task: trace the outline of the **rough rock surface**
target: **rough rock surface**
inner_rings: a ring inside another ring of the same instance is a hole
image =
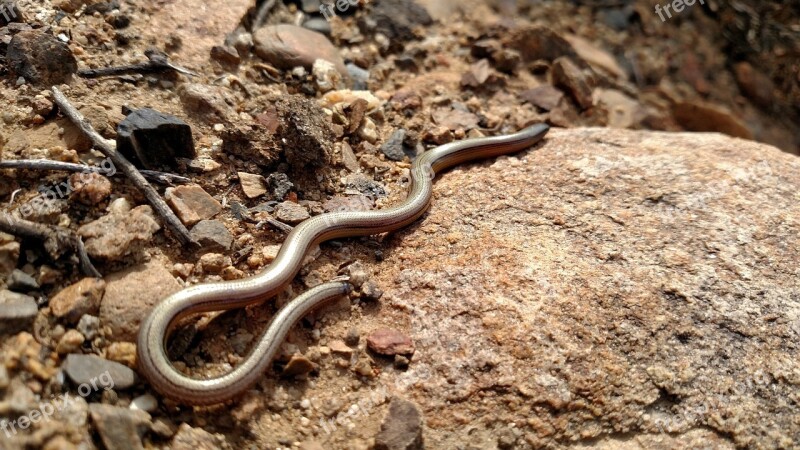
[[[180,286],[171,274],[164,267],[161,262],[155,260],[106,277],[107,286],[100,308],[100,318],[103,326],[109,326],[113,334],[112,339],[116,341],[134,341],[141,321],[144,315],[159,301],[180,289]]]
[[[190,185],[186,186],[179,186],[175,188],[167,188],[165,195],[166,201],[170,205],[182,222],[188,226],[194,225],[202,220],[210,219],[222,210],[222,205],[201,187],[196,185]]]
[[[106,448],[113,450],[133,450],[144,449],[141,438],[150,426],[150,415],[144,411],[94,403],[89,406],[92,419]]]
[[[86,247],[88,254],[94,258],[110,261],[115,261],[136,251],[143,245],[147,243],[161,227],[154,217],[152,209],[149,205],[142,205],[126,213],[119,213],[113,212],[95,221],[81,227],[78,232],[86,241]]]
[[[205,220],[200,222],[192,228],[189,236],[200,245],[203,250],[210,251],[229,251],[233,243],[233,237],[222,222],[215,220]]]
[[[68,323],[72,324],[76,323],[86,314],[94,315],[98,312],[101,300],[105,290],[106,284],[104,280],[93,278],[85,278],[80,281],[62,290],[51,299],[49,304],[53,315],[64,320]]]
[[[394,398],[389,405],[389,411],[381,427],[381,431],[376,438],[375,450],[419,450],[424,449],[422,431],[422,417],[415,404],[401,398]]]
[[[601,442],[608,448],[619,448],[632,437],[645,447],[689,445],[689,441],[724,448],[760,445],[772,449],[799,441],[797,395],[800,378],[797,341],[800,336],[800,284],[797,279],[800,160],[767,146],[712,134],[667,134],[594,129],[552,130],[544,147],[476,166],[457,168],[436,182],[434,204],[426,219],[397,235],[390,256],[379,266],[378,284],[386,290],[379,319],[410,334],[419,352],[407,372],[384,372],[380,383],[406,396],[409,386],[426,419],[426,445],[437,448],[496,446],[500,435],[523,448]],[[459,417],[483,417],[474,434],[457,424]]]
[[[32,83],[44,85],[55,85],[68,81],[71,75],[77,71],[77,63],[68,46],[48,32],[37,30],[19,32],[11,41],[8,47],[7,59],[12,70],[18,75]]]

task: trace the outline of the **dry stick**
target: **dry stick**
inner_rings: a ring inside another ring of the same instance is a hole
[[[292,226],[284,223],[272,218],[268,218],[256,224],[256,229],[263,229],[267,225],[271,226],[277,230],[285,234],[289,233],[293,230]]]
[[[190,76],[198,76],[196,73],[177,65],[170,63],[166,54],[159,52],[146,52],[149,61],[145,63],[93,69],[82,69],[78,71],[78,75],[85,78],[95,78],[107,76],[113,76],[124,75],[134,73],[157,73],[172,70]]]
[[[80,173],[88,171],[100,173],[102,170],[98,168],[79,164],[48,160],[11,160],[7,161],[0,161],[0,169],[22,169],[27,170],[58,171],[63,171]],[[172,185],[173,183],[182,184],[186,184],[192,181],[188,178],[169,173],[145,170],[141,170],[142,175],[146,178],[162,184]]]
[[[56,260],[68,252],[74,253],[79,257],[81,270],[85,275],[99,278],[103,277],[92,264],[86,252],[83,242],[79,236],[64,228],[48,226],[29,221],[18,219],[7,213],[0,213],[0,231],[24,238],[36,240],[42,242],[45,249],[52,259]]]
[[[55,101],[64,115],[68,117],[95,145],[106,156],[127,176],[136,187],[140,189],[156,212],[163,218],[167,226],[182,245],[186,246],[194,243],[187,229],[156,191],[147,181],[134,165],[116,150],[116,144],[100,136],[83,116],[69,101],[55,85],[52,89]]]

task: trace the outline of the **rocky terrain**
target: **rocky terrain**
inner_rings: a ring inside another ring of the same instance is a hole
[[[328,6],[312,0],[203,2],[195,0],[1,0],[0,5],[0,378],[0,449],[526,449],[795,448],[800,441],[798,236],[800,171],[800,32],[796,4],[709,0],[662,21],[651,2],[367,1]],[[243,359],[278,307],[306,289],[345,274],[357,288],[352,295],[311,314],[295,326],[270,370],[250,393],[225,405],[192,408],[164,399],[137,372],[135,338],[141,319],[155,303],[187,285],[248,277],[270,264],[291,227],[325,211],[380,209],[404,199],[412,159],[425,150],[454,140],[508,133],[541,121],[553,126],[544,143],[518,154],[455,168],[436,180],[433,206],[420,222],[393,234],[328,242],[313,250],[292,286],[270,304],[195,319],[181,326],[169,346],[174,365],[195,378],[223,374]],[[93,140],[68,117],[71,103],[99,135]]]

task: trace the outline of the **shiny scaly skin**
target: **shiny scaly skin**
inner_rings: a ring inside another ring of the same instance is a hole
[[[546,124],[537,124],[510,135],[472,139],[439,146],[419,156],[411,166],[411,183],[407,199],[398,206],[376,211],[327,213],[304,221],[289,234],[273,263],[258,274],[242,280],[196,285],[175,293],[158,304],[141,324],[137,345],[139,370],[161,394],[179,402],[195,405],[210,405],[230,400],[251,388],[264,373],[292,325],[317,304],[349,292],[350,284],[342,282],[326,283],[305,293],[282,308],[243,363],[227,374],[217,378],[200,380],[187,377],[174,368],[166,354],[166,342],[175,323],[182,319],[199,313],[236,309],[263,302],[279,294],[296,276],[309,249],[322,242],[338,238],[371,235],[397,230],[411,224],[423,215],[431,202],[434,173],[464,162],[518,152],[532,146],[544,138],[549,128]]]

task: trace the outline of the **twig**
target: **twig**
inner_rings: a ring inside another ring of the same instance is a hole
[[[190,76],[197,76],[197,74],[187,69],[169,62],[166,54],[158,51],[148,51],[144,53],[148,57],[149,61],[145,63],[94,69],[82,69],[77,72],[79,76],[87,78],[96,78],[106,76],[111,76],[124,75],[134,73],[154,73],[165,72],[171,70]]]
[[[141,190],[153,208],[164,220],[167,226],[182,245],[186,246],[194,243],[187,229],[156,191],[132,163],[116,150],[116,143],[107,140],[97,133],[91,125],[83,116],[69,101],[55,85],[52,89],[55,101],[64,115],[70,119],[93,143],[95,147],[108,157],[131,181],[137,188]]]
[[[293,227],[289,225],[272,218],[268,218],[256,224],[256,229],[263,229],[267,224],[277,230],[286,234],[290,233],[293,229]]]
[[[160,172],[148,170],[140,170],[140,171],[144,177],[156,182],[167,185],[180,184],[188,184],[193,181],[189,178],[170,173]]]
[[[3,211],[0,215],[0,231],[8,233],[23,238],[41,241],[50,258],[57,260],[67,253],[72,253],[77,255],[80,261],[81,270],[85,275],[95,277],[102,277],[99,271],[94,267],[89,258],[82,241],[79,236],[64,228],[48,226],[16,218]]]
[[[252,30],[253,32],[259,28],[263,25],[269,13],[276,4],[276,0],[266,0],[261,5],[253,22]]]
[[[15,169],[53,171],[63,171],[80,173],[88,171],[100,173],[103,172],[101,168],[72,163],[47,160],[10,160],[8,161],[0,161],[0,169]],[[161,172],[145,170],[141,170],[142,175],[149,180],[168,185],[179,184],[186,184],[192,181],[188,178],[173,174]]]

